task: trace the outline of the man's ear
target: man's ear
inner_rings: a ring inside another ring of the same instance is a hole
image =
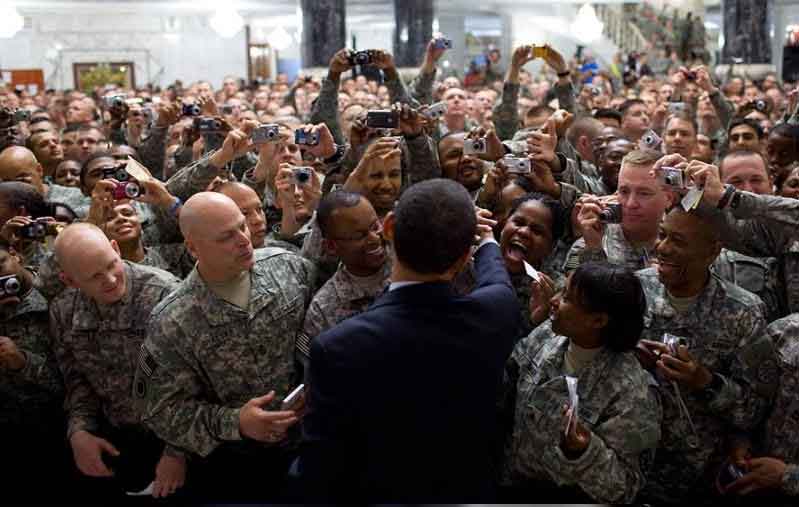
[[[121,252],[118,244],[116,240],[110,240],[110,243],[115,252],[121,256]]]
[[[39,163],[37,163],[37,169],[36,169],[41,179],[42,178],[44,177],[44,171],[42,165]]]
[[[329,239],[323,239],[322,243],[323,249],[324,247],[325,252],[334,257],[338,257],[337,241]]]
[[[604,328],[608,324],[609,318],[608,314],[603,312],[599,312],[594,315],[590,318],[589,325],[595,329],[600,330]]]
[[[184,243],[188,252],[190,253],[192,257],[196,260],[198,259],[196,248],[193,242],[187,239],[184,239]]]
[[[72,278],[71,278],[62,271],[63,272],[59,272],[59,278],[64,285],[71,288],[77,288],[77,286]]]
[[[383,235],[384,239],[392,243],[394,242],[395,224],[396,217],[392,210],[385,218],[383,224]]]

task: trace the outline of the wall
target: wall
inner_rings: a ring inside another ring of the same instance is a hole
[[[231,39],[222,39],[207,24],[207,17],[198,15],[178,17],[120,14],[111,15],[84,15],[38,14],[32,18],[33,26],[18,33],[14,38],[4,40],[0,46],[0,68],[20,68],[43,67],[48,87],[69,88],[74,87],[72,62],[135,61],[136,84],[143,87],[149,79],[158,85],[167,85],[180,78],[185,83],[201,79],[210,79],[218,86],[226,74],[247,76],[244,29]],[[166,37],[165,24],[175,27],[175,19],[179,28]]]

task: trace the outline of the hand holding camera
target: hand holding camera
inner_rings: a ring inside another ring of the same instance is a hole
[[[214,167],[220,169],[224,168],[229,162],[244,155],[250,150],[251,146],[250,132],[255,128],[254,122],[248,121],[244,121],[242,125],[241,129],[233,129],[228,132],[222,144],[222,147],[213,154],[209,159],[209,163]],[[227,125],[225,121],[220,119],[220,121]]]
[[[369,145],[355,169],[349,174],[343,188],[348,191],[361,193],[365,194],[368,178],[373,168],[383,166],[402,155],[399,143],[395,138],[386,137],[378,140]]]
[[[239,410],[239,431],[242,436],[266,443],[275,443],[284,439],[289,428],[298,422],[295,412],[291,410],[279,411],[270,411],[263,408],[274,400],[276,394],[272,391],[264,396],[251,399]]]
[[[686,165],[684,171],[686,177],[693,181],[695,185],[703,189],[702,201],[712,207],[717,207],[726,189],[724,185],[721,181],[718,167],[695,160],[693,160]]]
[[[583,196],[581,199],[581,206],[577,217],[587,250],[598,250],[602,249],[602,241],[604,234],[605,225],[601,218],[603,212],[606,208],[596,196]]]
[[[506,151],[503,145],[493,129],[486,129],[482,127],[478,127],[471,130],[464,143],[464,155],[473,154],[484,160],[497,161],[505,156]],[[511,165],[505,165],[511,170]],[[469,143],[469,148],[466,147]]]
[[[693,391],[701,390],[711,383],[713,377],[711,372],[688,352],[688,342],[683,339],[666,334],[663,343],[649,340],[641,340],[639,344],[655,358],[654,367],[656,372],[666,380],[676,382]]]
[[[556,157],[556,149],[558,140],[557,131],[557,126],[554,118],[550,118],[545,126],[544,131],[532,132],[529,134],[527,139],[528,149],[534,160],[552,165]]]
[[[161,103],[158,107],[158,112],[157,116],[156,127],[163,128],[167,128],[177,123],[180,119],[178,105],[174,103]]]
[[[301,146],[301,148],[318,158],[327,159],[333,156],[336,152],[337,147],[330,131],[326,124],[321,123],[317,125],[306,124],[295,131],[295,143]]]
[[[403,135],[407,137],[417,137],[422,133],[425,123],[425,117],[408,104],[397,103],[393,106],[393,110],[397,113],[399,120],[399,128]]]
[[[337,81],[340,77],[340,75],[355,66],[351,63],[350,56],[350,50],[346,49],[342,49],[337,51],[331,59],[329,66],[329,71],[328,78]]]

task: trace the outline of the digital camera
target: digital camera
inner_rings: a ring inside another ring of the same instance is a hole
[[[663,343],[668,346],[671,354],[676,355],[679,346],[689,347],[689,343],[687,339],[682,337],[675,336],[668,333],[664,333],[663,338]]]
[[[683,171],[677,168],[664,166],[658,172],[658,179],[660,183],[669,187],[675,190],[681,190],[686,188],[685,179]]]
[[[319,145],[319,132],[314,132],[306,131],[302,129],[295,129],[295,144],[299,145],[314,146]]]
[[[668,105],[668,112],[671,114],[683,113],[687,111],[687,104],[684,102],[670,102]]]
[[[506,156],[502,159],[504,163],[508,173],[525,174],[529,174],[531,171],[531,166],[530,159],[523,157]]]
[[[615,203],[610,203],[599,213],[599,218],[602,223],[609,224],[618,224],[622,223],[622,208],[621,204]]]
[[[463,155],[483,154],[487,152],[487,142],[485,138],[480,138],[478,139],[466,139],[464,142]]]
[[[113,197],[115,200],[128,199],[135,199],[142,195],[144,192],[143,188],[135,181],[130,181],[126,182],[121,182],[116,185],[113,191]]]
[[[14,113],[14,123],[25,122],[29,122],[31,117],[31,111],[24,109],[17,109]]]
[[[698,78],[696,72],[691,71],[687,71],[683,73],[687,81],[694,81]]]
[[[22,239],[29,240],[35,240],[39,241],[44,239],[47,235],[48,229],[46,223],[37,220],[20,228],[19,231],[19,235]]]
[[[424,113],[427,118],[431,120],[436,120],[444,116],[448,109],[446,102],[439,102],[430,106]]]
[[[19,279],[16,275],[8,275],[6,276],[0,276],[0,299],[16,296],[20,293],[21,289],[21,283]]]
[[[364,65],[371,65],[373,62],[373,57],[374,55],[372,50],[365,50],[363,51],[351,51],[348,56],[348,60],[351,66]]]
[[[104,169],[102,172],[102,179],[113,179],[121,182],[128,181],[130,177],[126,169],[126,164],[119,164],[116,168],[110,169]]]
[[[107,109],[120,108],[124,107],[126,103],[127,96],[123,94],[112,94],[104,97],[104,101]]]
[[[450,49],[453,47],[452,44],[452,40],[448,39],[441,37],[443,38],[439,38],[435,39],[434,44],[434,48],[437,49]]]
[[[296,185],[303,186],[308,184],[311,180],[313,168],[309,167],[294,167],[293,170],[293,181]]]
[[[398,128],[399,124],[399,115],[397,111],[391,110],[373,110],[367,112],[366,121],[366,125],[368,128],[379,129],[391,129]]]
[[[278,124],[262,124],[253,130],[251,137],[253,144],[262,144],[279,141],[280,137],[280,129]]]
[[[224,132],[223,122],[213,117],[202,117],[200,118],[195,118],[194,122],[194,126],[197,131],[201,134],[215,133]]]
[[[232,115],[234,111],[234,107],[231,105],[222,105],[220,108],[220,113],[223,115]]]
[[[763,99],[759,99],[754,102],[754,106],[756,110],[763,113],[767,112],[768,106],[767,102]]]
[[[661,137],[651,129],[644,133],[640,140],[640,146],[643,148],[655,150],[659,150],[663,142]]]
[[[191,117],[200,116],[202,111],[200,106],[196,104],[183,104],[182,109],[182,116],[187,116]]]

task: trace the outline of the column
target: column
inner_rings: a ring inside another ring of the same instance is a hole
[[[416,67],[420,65],[428,43],[432,36],[432,24],[434,16],[433,0],[394,0],[394,8],[396,25],[393,42],[395,64],[399,67]]]
[[[346,0],[299,0],[302,11],[303,26],[302,39],[302,64],[304,68],[315,67],[327,67],[331,58],[339,49],[347,47],[346,34]]]
[[[722,63],[733,63],[733,58],[741,58],[745,64],[768,64],[772,62],[771,38],[769,30],[773,5],[773,0],[724,0],[722,4],[724,43],[722,50]]]

